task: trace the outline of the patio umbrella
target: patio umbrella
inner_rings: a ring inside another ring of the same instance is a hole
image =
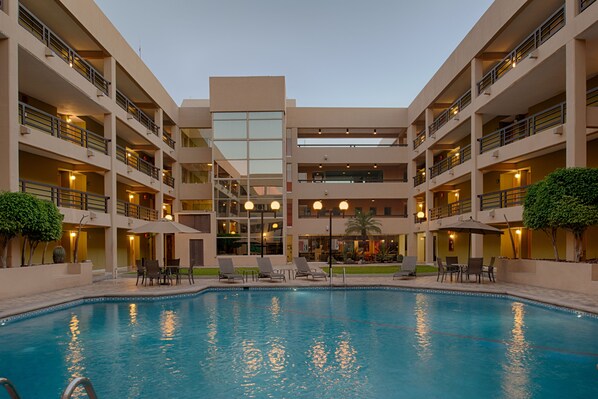
[[[484,223],[477,221],[471,217],[467,220],[458,222],[457,223],[439,228],[439,230],[445,230],[457,232],[464,232],[468,233],[468,255],[471,256],[471,234],[476,234],[487,235],[489,234],[500,235],[504,233],[499,229]]]
[[[200,233],[202,232],[195,229],[174,221],[166,219],[161,219],[149,222],[136,228],[129,230],[130,233],[135,233],[139,234],[144,233],[160,233],[164,234],[185,233]]]

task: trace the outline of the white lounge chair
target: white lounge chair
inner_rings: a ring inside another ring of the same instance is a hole
[[[400,270],[393,275],[393,279],[400,277],[416,277],[416,260],[417,260],[416,256],[405,256],[401,265]]]
[[[305,257],[293,257],[294,263],[297,269],[295,277],[305,277],[309,278],[311,275],[312,279],[318,278],[322,278],[327,279],[327,274],[321,271],[310,269],[309,265]]]

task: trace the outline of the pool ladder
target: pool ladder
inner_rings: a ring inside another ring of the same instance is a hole
[[[62,394],[60,399],[70,399],[75,391],[79,386],[83,387],[89,399],[97,399],[97,396],[91,382],[88,378],[82,377],[77,377],[71,381]],[[15,387],[10,380],[6,378],[0,377],[0,387],[3,387],[8,393],[10,399],[20,399]]]

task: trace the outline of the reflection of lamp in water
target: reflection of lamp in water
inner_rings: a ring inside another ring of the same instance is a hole
[[[260,209],[254,210],[254,204],[251,200],[247,200],[244,205],[245,210],[249,213],[249,216],[251,216],[251,212],[259,212],[261,216],[260,226],[261,228],[261,232],[260,237],[261,235],[260,252],[262,258],[264,254],[264,213],[274,211],[274,218],[276,218],[276,214],[280,207],[280,203],[277,201],[272,201],[270,205],[270,210],[266,209]]]
[[[329,217],[329,230],[328,228],[329,234],[329,271],[330,285],[332,285],[332,219],[333,209],[328,209]],[[349,205],[347,201],[341,201],[339,204],[339,208],[342,212],[344,218],[344,212],[348,209]],[[313,204],[313,209],[317,211],[319,217],[319,211],[323,209],[323,205],[321,201],[315,201]]]

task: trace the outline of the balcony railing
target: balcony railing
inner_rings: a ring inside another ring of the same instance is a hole
[[[116,158],[127,165],[157,180],[159,175],[159,169],[150,163],[142,159],[134,153],[127,151],[124,147],[117,145],[116,154]]]
[[[316,147],[325,148],[372,148],[381,147],[385,148],[392,147],[405,147],[408,145],[405,143],[378,143],[374,144],[368,143],[362,143],[355,142],[351,143],[341,143],[337,144],[329,143],[325,144],[309,143],[298,143],[297,146],[303,148],[307,147],[318,148]],[[358,138],[355,140],[359,140]]]
[[[157,210],[145,207],[132,203],[121,200],[117,200],[117,214],[129,217],[146,221],[153,221],[158,219],[158,212]]]
[[[152,119],[124,95],[121,91],[117,90],[116,93],[116,103],[130,115],[155,135],[158,136],[159,134],[159,128]]]
[[[586,9],[597,0],[579,0],[579,7],[580,13],[582,12]]]
[[[416,187],[422,184],[426,181],[425,170],[423,169],[418,171],[417,171],[416,175],[413,177],[414,181],[414,187]]]
[[[166,132],[163,132],[162,137],[163,141],[171,148],[174,149],[175,147],[175,142],[170,135],[166,134]]]
[[[381,214],[379,213],[373,216],[378,219],[379,218],[407,218],[409,215],[401,213]],[[312,219],[323,218],[322,214],[318,215],[317,211],[313,211],[310,213],[299,213],[299,219]],[[350,218],[356,216],[356,214],[345,213],[344,216],[346,218]],[[333,218],[341,218],[341,213],[339,212],[333,214]]]
[[[427,133],[431,136],[449,121],[455,117],[459,112],[468,106],[471,102],[471,90],[468,90],[448,108],[436,117],[433,122],[429,127],[429,132]]]
[[[175,184],[175,179],[171,176],[167,174],[164,174],[163,177],[163,183],[172,188],[174,188]]]
[[[471,198],[462,200],[447,204],[447,205],[434,208],[429,210],[430,220],[435,220],[452,216],[465,214],[471,212]]]
[[[110,82],[105,79],[99,71],[98,71],[74,50],[70,47],[60,38],[23,6],[19,4],[19,24],[29,31],[49,48],[59,57],[80,74],[93,84],[99,90],[108,96]]]
[[[415,149],[417,148],[425,142],[426,138],[425,131],[426,133],[425,128],[423,130],[418,133],[413,141],[413,148]]]
[[[482,194],[478,196],[480,199],[480,210],[486,210],[512,207],[522,205],[529,186],[523,186],[504,190]]]
[[[55,116],[20,102],[18,107],[19,111],[19,120],[20,124],[32,127],[39,130],[46,132],[53,136],[58,138],[86,148],[93,149],[108,155],[108,143],[110,140],[90,131],[69,123]]]
[[[427,219],[426,217],[420,218],[417,217],[417,213],[415,213],[414,215],[413,213],[414,219],[414,223],[417,224],[423,223],[427,221]]]
[[[432,178],[437,176],[453,168],[454,167],[463,163],[470,159],[471,159],[471,144],[463,147],[457,152],[430,167],[430,174]]]
[[[362,176],[356,177],[349,176],[344,180],[334,179],[332,178],[328,179],[324,178],[318,179],[319,178],[305,179],[298,179],[298,183],[326,183],[333,184],[340,183],[338,184],[355,183],[403,183],[408,181],[407,177],[401,178],[382,178]]]
[[[565,123],[566,111],[566,104],[563,102],[544,111],[540,112],[520,121],[515,122],[508,126],[484,136],[478,140],[480,143],[480,153],[486,152],[492,149],[501,147],[525,138],[552,127],[560,125]]]
[[[565,15],[565,6],[563,5],[557,10],[539,27],[517,46],[502,60],[487,73],[482,77],[481,81],[477,83],[478,94],[481,94],[484,90],[492,85],[499,79],[511,70],[518,63],[528,55],[551,37],[563,27],[564,27],[566,22]]]
[[[20,191],[25,193],[29,193],[40,199],[49,201],[60,207],[74,209],[95,211],[107,213],[107,202],[109,197],[97,194],[70,189],[32,181],[19,179]]]
[[[596,88],[590,89],[587,93],[587,106],[594,107],[598,107],[598,87],[594,87]]]

